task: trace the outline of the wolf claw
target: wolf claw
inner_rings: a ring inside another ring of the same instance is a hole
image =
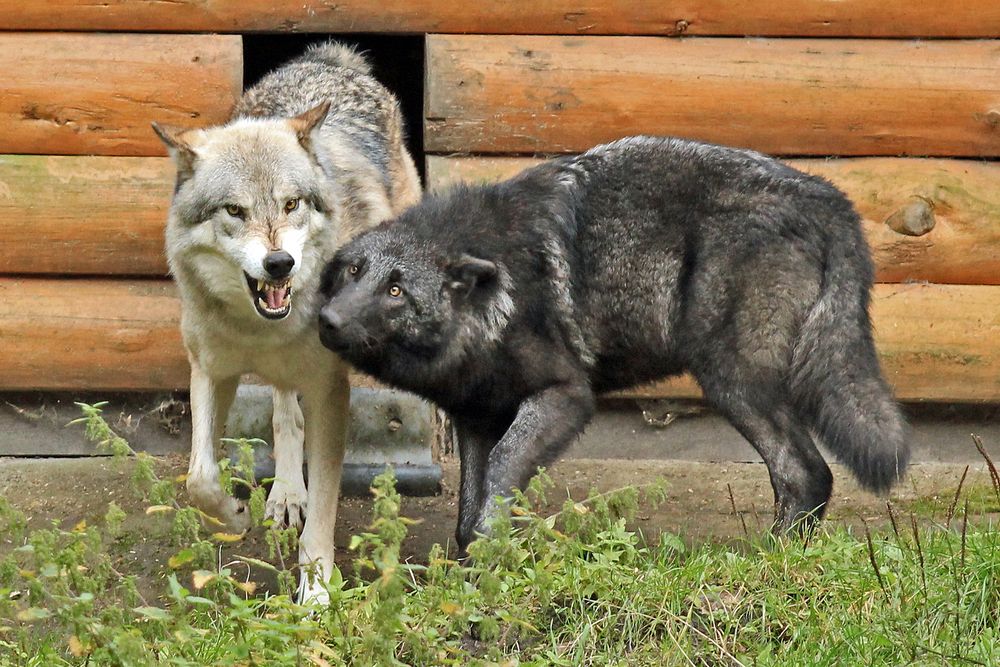
[[[305,487],[299,487],[276,480],[273,485],[268,495],[265,507],[265,518],[273,521],[273,527],[278,528],[292,527],[298,530],[302,529],[306,517],[307,499],[307,493]]]

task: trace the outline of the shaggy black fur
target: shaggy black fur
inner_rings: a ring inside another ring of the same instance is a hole
[[[908,459],[905,423],[879,370],[868,312],[873,269],[858,218],[849,201],[829,183],[752,152],[674,139],[637,137],[594,148],[581,156],[556,159],[499,184],[459,188],[444,196],[434,196],[341,249],[324,274],[321,331],[323,343],[375,378],[430,398],[451,414],[458,431],[462,470],[458,539],[462,547],[487,527],[500,499],[527,482],[538,466],[554,459],[582,430],[594,412],[595,394],[691,371],[709,400],[752,443],[768,465],[775,495],[777,528],[808,525],[822,515],[832,489],[832,476],[813,440],[814,433],[872,490],[884,491],[902,475]]]

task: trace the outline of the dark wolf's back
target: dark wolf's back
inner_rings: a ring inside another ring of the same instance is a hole
[[[604,363],[598,370],[597,389],[609,389],[674,373],[692,362],[689,352],[705,345],[705,337],[736,332],[728,354],[755,354],[772,345],[782,367],[779,378],[794,406],[827,447],[871,490],[884,490],[900,477],[908,460],[905,422],[882,376],[872,338],[868,307],[874,272],[857,213],[843,194],[829,183],[757,153],[673,139],[633,138],[595,149],[570,164],[584,173],[578,178],[586,192],[573,238],[583,245],[575,259],[579,269],[577,299],[586,305],[582,327]],[[787,294],[785,299],[764,293],[760,305],[777,308],[776,312],[754,313],[753,292],[770,286]],[[740,341],[737,318],[746,318],[766,334]],[[767,325],[788,334],[787,348],[766,335]],[[658,348],[641,348],[649,341],[657,341]]]
[[[599,147],[568,163],[582,173],[577,178],[583,193],[577,209],[574,243],[582,247],[576,256],[576,295],[595,354],[605,362],[598,369],[597,388],[605,391],[652,380],[674,372],[691,361],[690,350],[702,337],[729,326],[723,315],[732,307],[731,299],[748,286],[739,273],[764,262],[763,253],[789,255],[789,247],[803,257],[782,257],[783,270],[799,273],[792,281],[801,295],[787,307],[799,309],[802,318],[818,292],[823,268],[819,251],[828,232],[816,218],[798,219],[797,214],[806,198],[821,199],[832,187],[757,153],[669,138],[635,137]],[[790,236],[798,237],[793,247],[788,241]]]

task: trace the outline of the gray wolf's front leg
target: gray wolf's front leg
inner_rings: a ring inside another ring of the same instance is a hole
[[[490,520],[507,507],[504,499],[509,497],[513,488],[523,489],[540,465],[544,465],[556,458],[583,429],[593,415],[595,398],[588,384],[556,385],[533,395],[521,403],[514,421],[488,456],[480,508],[474,528],[475,532],[487,534]],[[465,535],[470,541],[473,536]]]
[[[226,419],[238,385],[238,377],[228,378],[222,380],[214,379],[207,375],[197,362],[192,360],[190,395],[192,415],[192,445],[186,485],[191,502],[194,506],[223,523],[227,532],[242,533],[250,527],[250,517],[245,503],[232,497],[222,488],[216,457],[215,447],[222,435]]]
[[[265,518],[273,520],[274,525],[279,528],[287,526],[301,529],[307,511],[307,493],[303,475],[304,419],[298,403],[296,391],[275,388],[273,392],[273,417],[272,421],[274,437],[275,478],[266,501]]]
[[[305,413],[305,439],[309,478],[307,500],[309,510],[299,544],[299,562],[302,569],[299,591],[299,601],[325,603],[329,596],[321,584],[329,577],[334,565],[334,532],[347,433],[350,390],[345,367],[338,365],[327,382],[320,382],[303,390]]]

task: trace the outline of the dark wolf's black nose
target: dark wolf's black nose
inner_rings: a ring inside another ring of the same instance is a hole
[[[270,277],[277,280],[287,277],[294,265],[295,260],[288,252],[281,250],[268,253],[264,258],[263,263],[263,267]]]
[[[319,322],[321,334],[335,334],[340,330],[343,324],[343,318],[335,311],[328,307],[321,309],[319,317]]]

